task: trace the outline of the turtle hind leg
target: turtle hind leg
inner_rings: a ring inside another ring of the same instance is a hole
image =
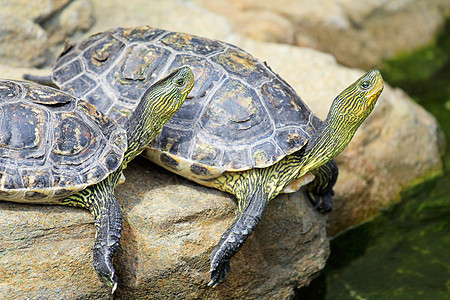
[[[333,207],[333,198],[334,194],[333,187],[336,182],[338,175],[338,168],[334,160],[330,160],[330,161],[316,169],[311,172],[315,175],[315,179],[305,187],[305,191],[310,201],[316,210],[322,213],[327,213],[331,211]]]
[[[253,231],[261,219],[263,213],[267,204],[267,196],[261,191],[256,191],[255,193],[246,199],[238,199],[239,207],[243,207],[243,209],[238,209],[237,216],[232,224],[221,237],[220,241],[211,254],[211,267],[209,272],[211,273],[211,279],[208,285],[215,287],[222,281],[225,279],[226,275],[231,269],[230,261],[231,257],[235,255],[243,245],[247,238]]]
[[[117,286],[118,279],[112,264],[112,257],[114,253],[119,245],[121,235],[122,223],[120,206],[114,194],[114,190],[118,183],[122,172],[120,170],[111,174],[105,179],[99,183],[91,186],[63,200],[62,204],[85,208],[89,210],[95,219],[96,235],[93,250],[93,265],[95,270],[101,278],[103,278],[112,289],[113,294]]]

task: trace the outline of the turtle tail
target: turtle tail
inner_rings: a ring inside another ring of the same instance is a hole
[[[53,80],[51,75],[47,76],[41,76],[29,74],[23,74],[22,76],[24,80],[26,80],[40,84],[59,89],[59,87]]]

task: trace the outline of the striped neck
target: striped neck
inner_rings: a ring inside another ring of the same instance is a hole
[[[123,167],[125,168],[130,161],[143,152],[146,146],[161,132],[162,128],[166,121],[158,117],[158,116],[149,104],[149,99],[142,100],[132,114],[125,126],[128,140],[128,147],[123,160]]]
[[[383,89],[383,81],[379,70],[371,70],[361,77],[337,96],[333,101],[326,119],[321,127],[313,138],[308,143],[305,149],[301,165],[300,177],[310,170],[318,168],[332,159],[342,152],[349,143],[357,130],[362,123],[372,111]]]
[[[128,147],[125,153],[122,165],[124,169],[130,161],[142,152],[149,143],[161,132],[163,125],[169,121],[170,119],[181,107],[194,84],[194,76],[189,67],[181,67],[166,77],[152,85],[144,94],[129,118],[125,125],[128,142]]]
[[[357,126],[343,131],[339,126],[342,123],[345,116],[331,117],[331,110],[330,113],[325,121],[314,137],[309,141],[305,149],[301,171],[302,175],[323,165],[335,157],[343,151],[350,141],[356,131]]]

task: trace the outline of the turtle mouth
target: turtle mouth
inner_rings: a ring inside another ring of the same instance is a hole
[[[192,76],[189,81],[185,88],[184,93],[189,94],[192,89],[194,85],[194,79]]]
[[[374,105],[379,96],[383,90],[384,88],[383,80],[380,77],[380,79],[376,81],[375,85],[371,90],[366,96],[368,99],[366,108],[368,108]]]
[[[190,93],[193,88],[194,84],[194,80],[192,79],[187,85],[185,89],[182,92],[183,97],[185,97],[185,100],[191,100],[195,98],[195,96],[191,95],[190,94]]]

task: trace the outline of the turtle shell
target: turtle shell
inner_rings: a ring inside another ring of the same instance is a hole
[[[53,88],[18,81],[0,80],[0,199],[18,202],[43,203],[52,203],[100,181],[120,166],[127,145],[125,130],[90,104]]]
[[[186,101],[183,106],[163,128],[162,132],[151,144],[146,153],[147,157],[169,169],[192,179],[216,177],[225,171],[239,171],[256,167],[263,168],[302,148],[322,122],[313,114],[289,85],[265,64],[241,49],[227,43],[187,34],[146,27],[134,28],[120,28],[95,35],[79,43],[67,47],[54,66],[53,79],[62,89],[87,100],[120,123],[124,122],[128,113],[133,109],[147,87],[180,66],[187,65],[194,71],[195,85],[190,94],[193,98]]]

